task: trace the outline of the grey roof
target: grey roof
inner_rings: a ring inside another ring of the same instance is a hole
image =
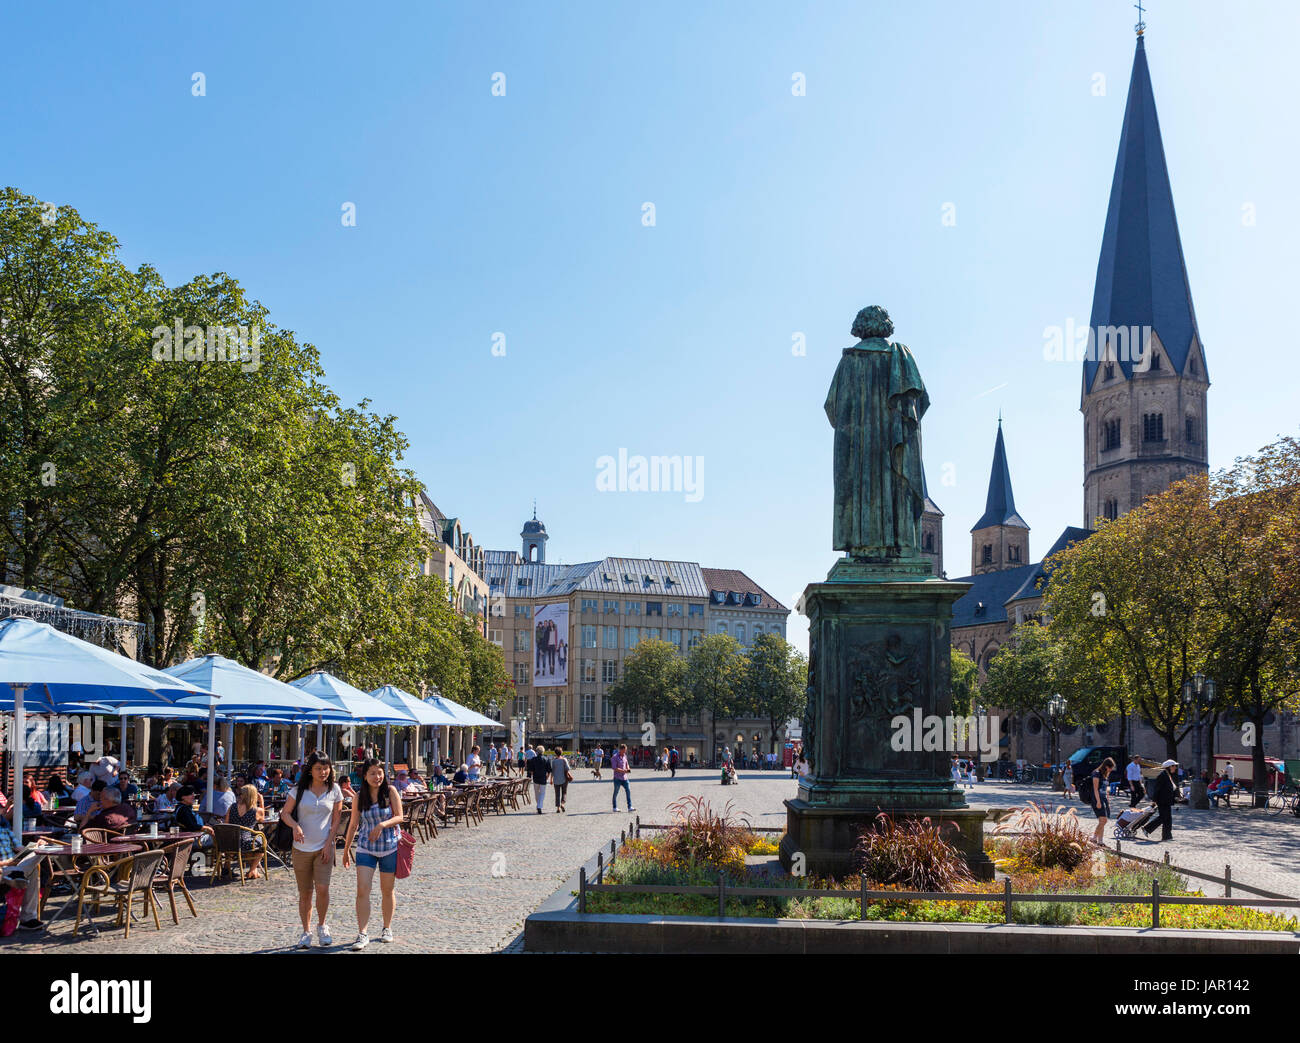
[[[1090,325],[1093,332],[1106,327],[1151,327],[1163,345],[1175,372],[1184,371],[1193,341],[1200,341],[1187,275],[1144,46],[1144,37],[1138,36],[1095,283]],[[1092,388],[1100,362],[1099,350],[1083,360],[1083,392]],[[1120,371],[1127,379],[1133,372],[1133,354],[1118,358]]]
[[[598,561],[569,565],[490,562],[486,568],[494,587],[499,582],[505,595],[511,597],[533,597],[566,596],[579,590],[639,598],[668,599],[675,597],[707,598],[707,589],[698,563],[649,559],[607,557]]]
[[[992,468],[987,495],[985,512],[972,528],[972,532],[989,526],[1006,525],[1030,528],[1016,511],[1000,418],[999,420]]]
[[[957,582],[972,583],[971,589],[954,603],[953,609],[952,628],[959,628],[1007,621],[1006,604],[1038,568],[1038,564],[1029,564],[1013,568],[959,578]]]

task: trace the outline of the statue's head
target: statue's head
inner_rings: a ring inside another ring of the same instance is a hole
[[[861,340],[876,338],[887,338],[893,334],[894,328],[888,313],[882,306],[869,306],[858,312],[851,329],[851,334]]]

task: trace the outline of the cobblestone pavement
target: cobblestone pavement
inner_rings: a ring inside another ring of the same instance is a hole
[[[741,785],[723,789],[714,771],[679,771],[676,779],[646,769],[633,772],[630,783],[636,812],[610,812],[611,783],[606,769],[606,781],[596,781],[583,769],[570,787],[566,814],[556,814],[550,788],[542,817],[532,806],[500,816],[489,813],[479,827],[454,826],[439,830],[438,838],[417,845],[412,876],[398,882],[393,945],[379,944],[379,890],[375,882],[370,927],[372,942],[366,953],[519,951],[523,920],[587,859],[639,816],[644,823],[667,822],[667,805],[687,794],[705,794],[718,809],[730,799],[737,814],[748,815],[755,826],[784,826],[783,800],[794,795],[796,784],[785,772],[743,772]],[[161,933],[137,920],[127,940],[106,911],[94,920],[103,929],[95,937],[72,936],[73,913],[55,922],[50,933],[33,937],[22,933],[0,940],[0,953],[44,951],[85,953],[202,952],[241,953],[284,951],[297,940],[296,891],[289,875],[277,868],[269,881],[223,882],[211,888],[202,880],[190,887],[200,914],[196,920],[180,902],[180,926],[173,925],[164,901]],[[355,874],[335,865],[328,922],[334,937],[332,952],[346,952],[356,935]]]
[[[1123,841],[1122,851],[1161,861],[1168,850],[1170,862],[1176,866],[1222,876],[1226,864],[1231,866],[1234,881],[1300,899],[1300,819],[1290,814],[1271,816],[1264,810],[1244,807],[1238,800],[1232,808],[1197,810],[1177,805],[1173,812],[1173,839],[1168,842]],[[1067,801],[1044,784],[1034,785],[991,782],[967,789],[967,801],[973,806],[1021,806],[1030,801],[1052,807],[1073,807],[1088,830],[1096,826],[1094,813],[1077,799]],[[1224,888],[1205,881],[1191,881],[1209,896],[1221,896]],[[1128,806],[1127,796],[1120,793],[1110,799],[1115,816]],[[1113,822],[1107,824],[1106,841],[1113,848]],[[1278,910],[1296,916],[1294,909]],[[1237,897],[1248,897],[1242,892],[1235,892]]]
[[[592,854],[639,816],[644,823],[667,822],[667,805],[686,794],[703,794],[719,809],[729,801],[756,826],[784,827],[783,800],[794,795],[796,784],[783,772],[741,772],[741,785],[723,789],[712,771],[680,771],[675,781],[666,773],[638,770],[631,776],[636,812],[610,813],[611,782],[593,780],[585,769],[571,786],[565,814],[555,814],[551,789],[542,817],[532,807],[486,818],[481,826],[441,828],[438,838],[417,846],[413,875],[397,884],[396,942],[387,946],[374,939],[367,953],[434,952],[520,952],[523,920]],[[0,952],[205,952],[240,953],[285,951],[298,937],[295,890],[290,877],[278,868],[270,881],[222,883],[210,888],[201,880],[191,888],[201,916],[194,920],[181,903],[179,927],[164,910],[162,932],[138,920],[128,940],[106,912],[93,920],[103,929],[96,936],[72,938],[72,917],[57,921],[47,935],[0,938]],[[1125,849],[1158,860],[1167,848],[1173,864],[1219,875],[1230,862],[1234,881],[1300,897],[1300,819],[1245,808],[1200,812],[1178,807],[1174,821],[1174,840],[1167,844],[1133,842]],[[354,874],[335,866],[329,922],[336,942],[331,952],[346,952],[356,933]],[[1044,786],[986,783],[967,791],[972,806],[1022,806],[1028,801],[1064,803]],[[372,938],[378,935],[378,889],[376,884],[371,922]],[[1222,889],[1203,882],[1206,894],[1221,895]],[[1116,812],[1128,803],[1121,798],[1112,803]]]

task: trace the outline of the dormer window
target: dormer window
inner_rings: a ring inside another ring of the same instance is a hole
[[[1156,371],[1161,370],[1161,359],[1158,352],[1153,352],[1151,370]]]
[[[1107,362],[1104,367],[1104,380],[1107,381],[1114,379],[1114,364]]]
[[[975,616],[984,616],[986,607],[983,601],[977,603],[974,613]]]

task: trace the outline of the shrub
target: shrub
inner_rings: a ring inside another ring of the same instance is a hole
[[[995,828],[994,833],[1022,833],[1026,835],[1011,837],[1015,857],[1020,863],[1042,869],[1075,869],[1089,858],[1091,847],[1089,836],[1080,825],[1076,812],[1071,808],[1053,811],[1031,802],[1015,818],[1007,820]]]
[[[935,826],[929,818],[896,820],[882,812],[876,819],[873,827],[862,832],[854,850],[862,875],[879,885],[897,885],[904,889],[933,892],[957,890],[959,886],[971,882],[973,878],[961,853],[943,838],[942,825],[958,830],[954,822]]]
[[[673,820],[662,841],[672,861],[691,867],[701,865],[743,874],[745,864],[745,853],[755,839],[747,819],[735,820],[731,801],[718,814],[702,796],[685,796],[668,807]]]

